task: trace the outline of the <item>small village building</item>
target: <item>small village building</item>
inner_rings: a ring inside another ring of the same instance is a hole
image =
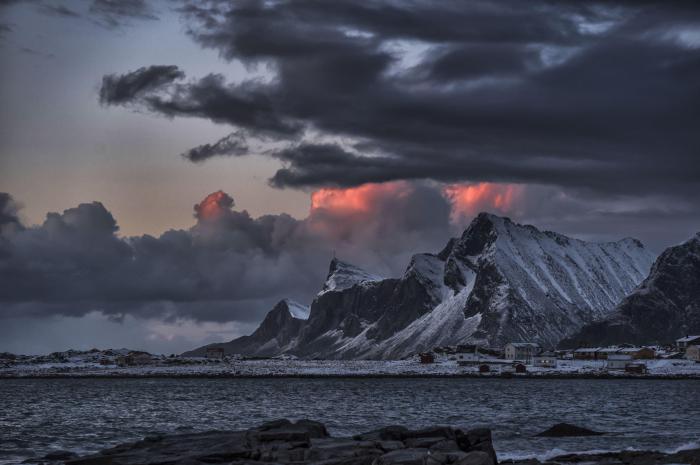
[[[146,352],[142,352],[138,351],[139,352],[132,352],[129,354],[132,358],[134,365],[144,365],[152,363],[153,358],[150,354]]]
[[[515,373],[524,374],[522,373],[527,373],[527,369],[525,364],[521,363],[515,363],[514,365]]]
[[[645,374],[647,373],[647,369],[646,364],[637,362],[638,363],[627,363],[624,369],[626,373],[637,374]]]
[[[479,373],[489,373],[490,371],[490,366],[487,364],[482,364],[478,366]]]
[[[687,347],[685,355],[686,359],[695,361],[696,362],[700,362],[700,345],[691,345]]]
[[[574,351],[573,356],[574,360],[598,360],[598,355],[600,348],[579,348]]]
[[[631,355],[627,354],[611,354],[607,357],[606,366],[607,370],[625,370],[627,365],[631,363],[633,359]]]
[[[622,353],[631,353],[635,360],[647,360],[656,358],[656,350],[651,347],[640,347],[638,348],[624,349]]]
[[[419,354],[420,362],[420,363],[425,364],[431,364],[435,362],[435,356],[433,353],[427,352],[429,353],[423,353]]]
[[[479,348],[477,345],[473,344],[460,344],[456,346],[455,353],[460,354],[472,354],[477,353]]]
[[[600,360],[607,360],[611,354],[617,354],[621,353],[622,348],[614,346],[616,347],[609,347],[599,348],[596,353],[597,358],[595,359]]]
[[[676,340],[677,350],[681,352],[685,352],[688,346],[695,345],[700,345],[700,335],[690,335],[692,336],[687,336]]]
[[[224,358],[225,352],[224,348],[218,347],[211,347],[206,349],[205,357],[208,359],[221,360]]]
[[[116,362],[118,366],[134,366],[145,365],[149,364],[153,362],[153,358],[150,353],[139,351],[132,351],[127,354],[120,356],[116,358]]]
[[[531,362],[534,356],[538,354],[541,350],[540,346],[535,343],[515,342],[506,344],[505,349],[505,359],[509,360],[525,362],[527,363]]]
[[[535,367],[548,368],[557,368],[557,357],[555,353],[551,352],[544,352],[534,357],[533,358],[533,364]]]

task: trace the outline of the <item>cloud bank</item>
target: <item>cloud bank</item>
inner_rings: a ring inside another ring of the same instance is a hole
[[[286,146],[263,152],[280,160],[283,166],[269,181],[275,187],[357,186],[370,182],[422,179],[451,183],[466,181],[547,185],[583,190],[611,197],[661,195],[679,199],[700,195],[699,131],[700,75],[700,12],[692,2],[558,2],[417,2],[370,1],[304,1],[188,2],[181,8],[191,37],[203,47],[217,50],[223,59],[270,70],[272,79],[231,82],[216,74],[187,79],[177,66],[153,66],[104,78],[101,95],[120,95],[115,99],[102,99],[107,105],[132,105],[164,116],[196,117],[230,125],[247,134],[287,142]],[[247,152],[216,143],[194,151],[188,158],[198,162],[213,156],[238,156]],[[148,87],[130,85],[144,75],[150,76]],[[328,143],[324,138],[341,138],[343,143]]]
[[[387,275],[401,273],[413,250],[438,250],[450,235],[450,204],[438,189],[426,185],[398,182],[393,184],[364,186],[345,192],[320,191],[316,193],[307,217],[299,220],[285,214],[253,217],[246,211],[236,209],[234,199],[222,191],[214,192],[193,207],[194,224],[189,230],[170,230],[159,236],[119,237],[117,221],[101,202],[84,203],[59,213],[48,213],[42,225],[24,226],[18,218],[18,207],[9,194],[0,194],[0,318],[48,317],[52,315],[81,316],[96,310],[117,320],[127,315],[144,318],[185,319],[204,321],[249,323],[259,320],[277,300],[286,297],[308,302],[321,287],[333,252]]]

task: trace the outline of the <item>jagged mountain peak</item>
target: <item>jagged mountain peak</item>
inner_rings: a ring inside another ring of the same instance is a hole
[[[341,291],[361,283],[382,280],[381,276],[375,275],[368,272],[357,266],[333,257],[330,263],[329,270],[326,280],[323,287],[322,292],[335,291]]]
[[[641,249],[641,248],[645,248],[642,242],[638,239],[631,237],[626,237],[616,242],[618,242],[624,244],[629,244]]]
[[[452,255],[467,256],[474,256],[481,253],[498,238],[499,232],[503,230],[504,220],[510,221],[509,219],[505,219],[489,213],[482,212],[475,217],[460,237],[451,248]]]
[[[243,336],[226,343],[216,343],[201,347],[183,354],[185,356],[205,356],[207,348],[223,348],[226,354],[242,354],[256,356],[269,356],[284,352],[292,347],[301,328],[309,317],[309,308],[291,299],[282,299],[276,303],[268,313],[255,331],[251,335]]]

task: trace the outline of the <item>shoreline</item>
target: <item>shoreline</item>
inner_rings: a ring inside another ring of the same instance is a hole
[[[198,373],[148,373],[144,374],[130,373],[56,373],[48,374],[39,374],[7,375],[0,374],[0,380],[35,379],[195,379],[199,378],[204,379],[494,379],[507,380],[528,379],[601,380],[700,380],[700,375],[621,375],[599,374],[516,374],[508,376],[465,373],[454,374],[450,373],[417,373],[395,374],[368,373],[324,374],[315,373],[311,374],[297,373],[271,374]]]

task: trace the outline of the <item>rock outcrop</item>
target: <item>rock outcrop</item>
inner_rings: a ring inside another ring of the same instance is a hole
[[[257,463],[339,465],[496,465],[497,459],[491,440],[491,432],[485,428],[466,431],[445,427],[436,427],[419,430],[411,430],[401,427],[389,427],[348,438],[334,438],[329,435],[324,425],[315,421],[303,420],[293,423],[285,419],[266,423],[250,430],[227,432],[220,431],[203,433],[148,437],[135,443],[123,444],[94,455],[66,460],[66,465],[138,465],[143,464],[194,465],[219,463],[252,465]]]
[[[284,299],[277,303],[274,308],[270,311],[255,332],[250,335],[241,337],[227,343],[220,343],[210,344],[182,354],[187,357],[198,357],[205,356],[207,348],[223,348],[227,354],[243,354],[251,356],[269,356],[281,353],[293,346],[304,321],[308,318],[309,308],[290,299]]]
[[[669,465],[686,464],[695,465],[700,464],[700,449],[688,449],[676,452],[668,453],[657,451],[648,451],[628,450],[617,452],[587,453],[577,453],[561,455],[553,457],[543,462],[537,459],[528,459],[509,462],[510,465],[537,465],[544,464],[551,465],[574,464],[621,465]]]
[[[566,423],[559,423],[554,425],[550,428],[538,434],[539,437],[568,437],[589,436],[593,436],[605,434],[605,433],[594,431],[589,429]]]

